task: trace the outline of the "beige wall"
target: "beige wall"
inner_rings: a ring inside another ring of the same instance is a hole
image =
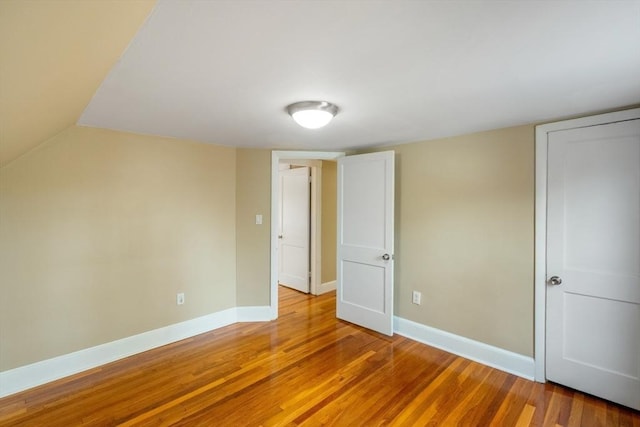
[[[387,147],[396,151],[396,219],[395,314],[407,319],[528,356],[533,356],[534,126],[528,125],[438,140]],[[269,258],[269,231],[251,232],[242,229],[240,210],[246,211],[242,223],[250,224],[256,212],[268,209],[270,162],[268,154],[255,150],[238,150],[238,233],[243,235],[238,240],[238,300],[250,298],[253,304],[268,304],[266,293],[259,300],[253,295],[268,290],[269,270],[265,263]],[[411,304],[411,293],[414,289],[423,292],[423,303],[419,306]],[[240,208],[240,198],[254,198],[253,209]],[[247,270],[252,279],[240,287],[241,270]],[[243,184],[240,175],[247,171],[251,174]]]
[[[73,126],[0,170],[0,269],[2,276],[0,307],[0,370],[5,370],[129,336],[236,306],[235,269],[235,150],[231,148]],[[186,293],[186,304],[176,306],[176,292]]]
[[[533,355],[534,143],[534,125],[527,125],[438,140],[406,144],[384,149],[396,151],[396,214],[395,315],[528,356]],[[269,258],[269,231],[245,232],[238,219],[238,232],[244,235],[238,239],[238,300],[251,297],[253,304],[268,304],[266,293],[259,300],[252,294],[268,290],[269,270],[265,264]],[[270,163],[269,155],[256,150],[238,150],[238,218],[241,214],[240,198],[259,197],[253,203],[253,210],[245,209],[243,224],[249,224],[258,210],[268,210]],[[414,289],[423,292],[423,303],[419,306],[411,304],[411,293]],[[253,279],[241,288],[240,275],[243,269],[250,271]],[[246,171],[252,175],[242,184],[240,175]],[[246,260],[241,268],[241,257]]]
[[[3,273],[0,321],[0,370],[8,369],[232,307],[269,304],[270,175],[271,155],[269,150],[229,148],[73,126],[39,148],[0,170],[0,269]],[[525,355],[533,355],[533,261],[534,141],[533,126],[523,126],[452,138],[397,146],[396,197],[396,315]],[[423,305],[411,305],[411,290],[423,291]],[[175,292],[185,291],[187,304],[175,306]],[[255,214],[263,214],[263,225],[255,225]],[[323,254],[324,262],[333,258]]]
[[[0,122],[0,166],[6,164],[75,123],[110,70],[122,54],[155,5],[155,0],[117,1],[87,1],[65,0],[46,1],[30,0],[0,0]]]
[[[236,173],[237,189],[236,235],[237,243],[237,306],[264,306],[270,304],[270,244],[271,204],[271,151],[256,149],[237,149]],[[263,214],[263,225],[255,225],[255,214]]]
[[[407,319],[528,356],[533,356],[534,185],[534,125],[529,125],[393,147],[396,153],[396,215],[395,314]],[[412,290],[422,291],[422,306],[411,304]]]
[[[323,161],[322,163],[321,226],[321,245],[322,249],[321,258],[321,282],[324,283],[336,280],[336,245],[337,231],[336,227],[337,213],[337,163],[330,161]]]

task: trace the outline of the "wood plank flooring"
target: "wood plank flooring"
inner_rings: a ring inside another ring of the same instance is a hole
[[[273,322],[236,324],[156,349],[0,400],[0,425],[7,426],[261,426],[320,426],[617,426],[640,427],[640,413],[554,384],[538,384],[421,344],[397,335],[389,338],[335,319],[335,293],[312,297],[281,287],[279,320]]]

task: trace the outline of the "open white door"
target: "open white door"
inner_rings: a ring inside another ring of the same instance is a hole
[[[640,410],[640,119],[550,132],[548,138],[547,276],[546,375],[549,380]]]
[[[338,159],[338,218],[337,317],[387,335],[393,335],[393,275],[394,225],[394,151],[351,156]]]
[[[310,210],[310,184],[309,179],[310,167],[300,167],[292,169],[280,171],[280,222],[279,243],[279,275],[278,279],[281,284],[309,294],[309,274]]]

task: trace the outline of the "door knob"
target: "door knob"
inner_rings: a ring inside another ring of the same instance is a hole
[[[560,277],[556,276],[551,276],[553,277],[549,278],[548,282],[550,285],[554,285],[556,286],[562,284],[562,280]]]
[[[278,235],[278,239],[283,239],[283,235]]]
[[[382,259],[386,261],[390,259],[390,255],[385,253],[386,254],[382,255]]]

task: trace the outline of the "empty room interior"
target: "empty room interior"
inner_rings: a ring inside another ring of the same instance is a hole
[[[238,426],[298,425],[497,426],[640,426],[640,0],[456,1],[0,0],[0,425],[33,426],[197,425]]]

